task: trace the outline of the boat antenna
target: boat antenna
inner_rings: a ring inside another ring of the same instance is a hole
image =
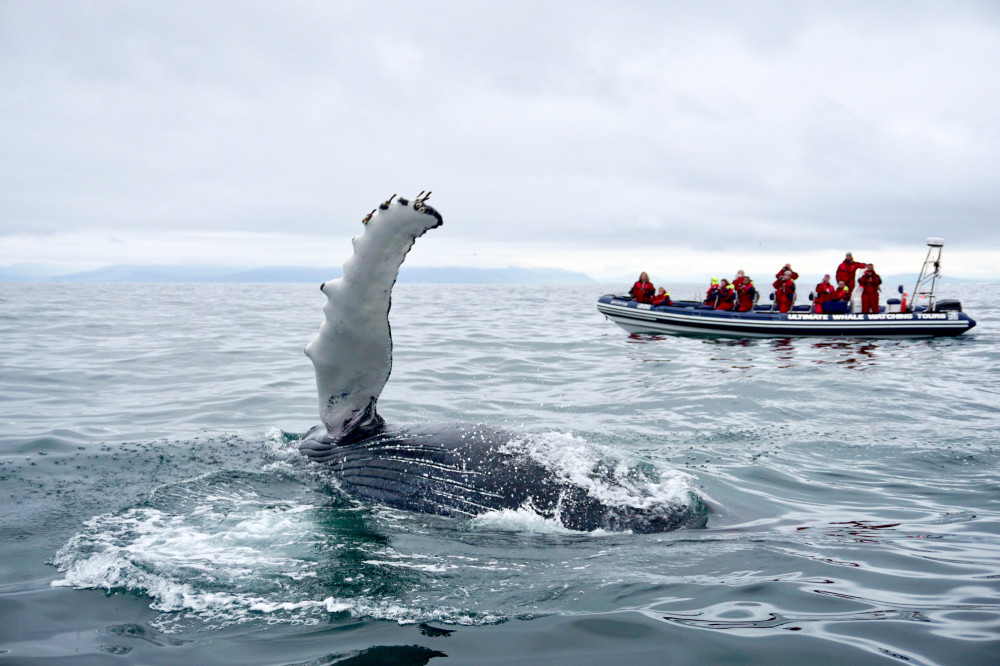
[[[940,278],[940,269],[941,255],[944,242],[942,238],[931,237],[927,239],[928,251],[922,268],[912,293],[911,303],[915,305],[919,297],[926,296],[928,300],[927,305],[927,311],[933,311],[935,303],[935,294],[937,282]]]

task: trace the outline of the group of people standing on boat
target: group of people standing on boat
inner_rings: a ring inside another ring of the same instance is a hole
[[[837,283],[835,287],[828,273],[816,287],[813,296],[813,312],[824,313],[824,303],[850,300],[857,284],[861,289],[861,310],[863,314],[878,313],[881,278],[875,271],[873,264],[855,261],[849,251],[844,260],[838,267],[835,274]],[[744,312],[752,310],[757,299],[758,293],[751,279],[740,269],[733,280],[713,278],[703,303],[716,309]],[[795,303],[797,273],[786,263],[777,273],[773,284],[775,307],[779,312],[788,313]],[[642,272],[630,291],[631,298],[637,302],[655,305],[673,305],[669,293],[662,287],[656,289],[650,281],[646,272]],[[862,269],[864,273],[857,279],[857,271]]]
[[[882,279],[876,272],[872,263],[858,262],[854,260],[851,252],[847,252],[844,260],[837,268],[835,275],[838,285],[834,289],[830,283],[830,276],[826,275],[821,283],[817,285],[813,301],[815,313],[823,313],[823,303],[837,300],[842,301],[849,301],[855,290],[855,280],[861,289],[861,314],[875,314],[879,312],[879,296]],[[864,270],[860,278],[857,278],[857,270]]]
[[[861,296],[862,314],[879,313],[879,295],[882,278],[875,272],[873,263],[856,262],[848,251],[844,261],[837,267],[836,276],[838,283],[838,290],[842,287],[846,288],[847,300],[854,291],[857,270],[864,269],[864,273],[858,280],[858,284],[861,288]]]

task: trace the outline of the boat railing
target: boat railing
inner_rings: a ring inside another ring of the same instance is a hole
[[[927,298],[927,309],[933,310],[935,305],[935,295],[937,283],[940,278],[940,269],[941,257],[944,241],[940,238],[927,238],[928,251],[922,268],[912,292],[912,302],[915,306],[918,299]]]

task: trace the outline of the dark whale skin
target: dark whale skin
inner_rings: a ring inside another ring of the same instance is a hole
[[[299,450],[313,460],[327,464],[343,490],[356,497],[400,509],[465,519],[491,511],[529,507],[544,518],[556,518],[566,528],[579,531],[605,530],[618,532],[651,533],[706,526],[708,509],[702,500],[690,492],[686,503],[662,503],[647,507],[607,504],[509,444],[515,436],[482,425],[434,424],[403,428],[380,425],[347,441],[324,441],[322,427],[315,428],[300,439]]]

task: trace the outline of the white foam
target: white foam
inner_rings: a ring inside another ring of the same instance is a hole
[[[163,613],[153,624],[162,631],[179,630],[188,617],[208,626],[223,626],[255,620],[315,625],[326,614],[348,613],[355,616],[407,623],[435,621],[463,624],[478,624],[502,621],[507,617],[434,604],[425,609],[416,601],[402,601],[396,598],[372,598],[364,592],[343,597],[333,596],[312,582],[297,586],[291,582],[328,575],[329,560],[315,558],[317,543],[325,553],[338,550],[342,544],[324,543],[329,536],[315,507],[288,502],[265,501],[254,493],[240,494],[208,490],[185,515],[149,507],[135,508],[120,514],[104,514],[86,521],[83,531],[71,539],[52,559],[63,575],[51,585],[83,589],[126,590],[149,596],[150,607]],[[436,578],[461,568],[457,563],[431,555],[398,553],[389,547],[372,552],[366,564],[387,569],[406,568]],[[350,580],[365,579],[365,575],[357,572]]]
[[[362,616],[380,620],[394,621],[400,624],[410,624],[435,621],[461,625],[472,625],[493,624],[510,619],[509,616],[497,613],[477,613],[455,607],[435,604],[432,608],[422,609],[405,606],[393,601],[375,601],[364,598],[353,598],[348,600],[329,597],[323,601],[324,609],[331,613],[347,612],[355,616]]]
[[[56,555],[53,562],[64,574],[51,585],[105,589],[128,589],[146,594],[152,598],[151,608],[164,611],[188,611],[209,613],[247,607],[263,601],[246,596],[246,579],[277,575],[308,578],[315,563],[294,556],[296,548],[315,539],[310,513],[313,507],[293,504],[264,506],[256,496],[244,497],[209,494],[188,515],[174,515],[152,508],[136,508],[119,515],[107,514],[95,517],[84,524],[85,531],[71,539]],[[210,591],[221,587],[232,592]]]
[[[310,600],[295,602],[270,602],[261,600],[248,604],[250,610],[257,612],[270,614],[280,612],[287,612],[327,607],[326,600],[317,601]]]
[[[387,566],[405,568],[421,571],[428,573],[445,573],[449,570],[459,568],[455,565],[435,564],[421,564],[399,561],[373,560],[365,560],[364,563],[375,566]]]
[[[505,446],[505,452],[527,455],[568,481],[584,489],[593,497],[608,506],[625,506],[642,509],[686,503],[693,488],[693,478],[688,474],[679,470],[667,469],[657,470],[659,478],[652,478],[639,472],[636,461],[628,461],[609,449],[570,433],[550,432],[514,439]]]
[[[580,533],[564,527],[557,517],[546,517],[539,514],[529,506],[524,506],[515,510],[509,509],[503,509],[491,511],[475,516],[469,520],[469,524],[476,529],[485,529],[502,531],[525,532],[543,534],[576,534]]]
[[[266,454],[270,457],[271,461],[264,464],[262,470],[266,472],[273,472],[291,474],[296,470],[301,469],[305,460],[299,451],[296,443],[287,440],[283,431],[276,427],[270,427],[263,434],[262,440]]]

